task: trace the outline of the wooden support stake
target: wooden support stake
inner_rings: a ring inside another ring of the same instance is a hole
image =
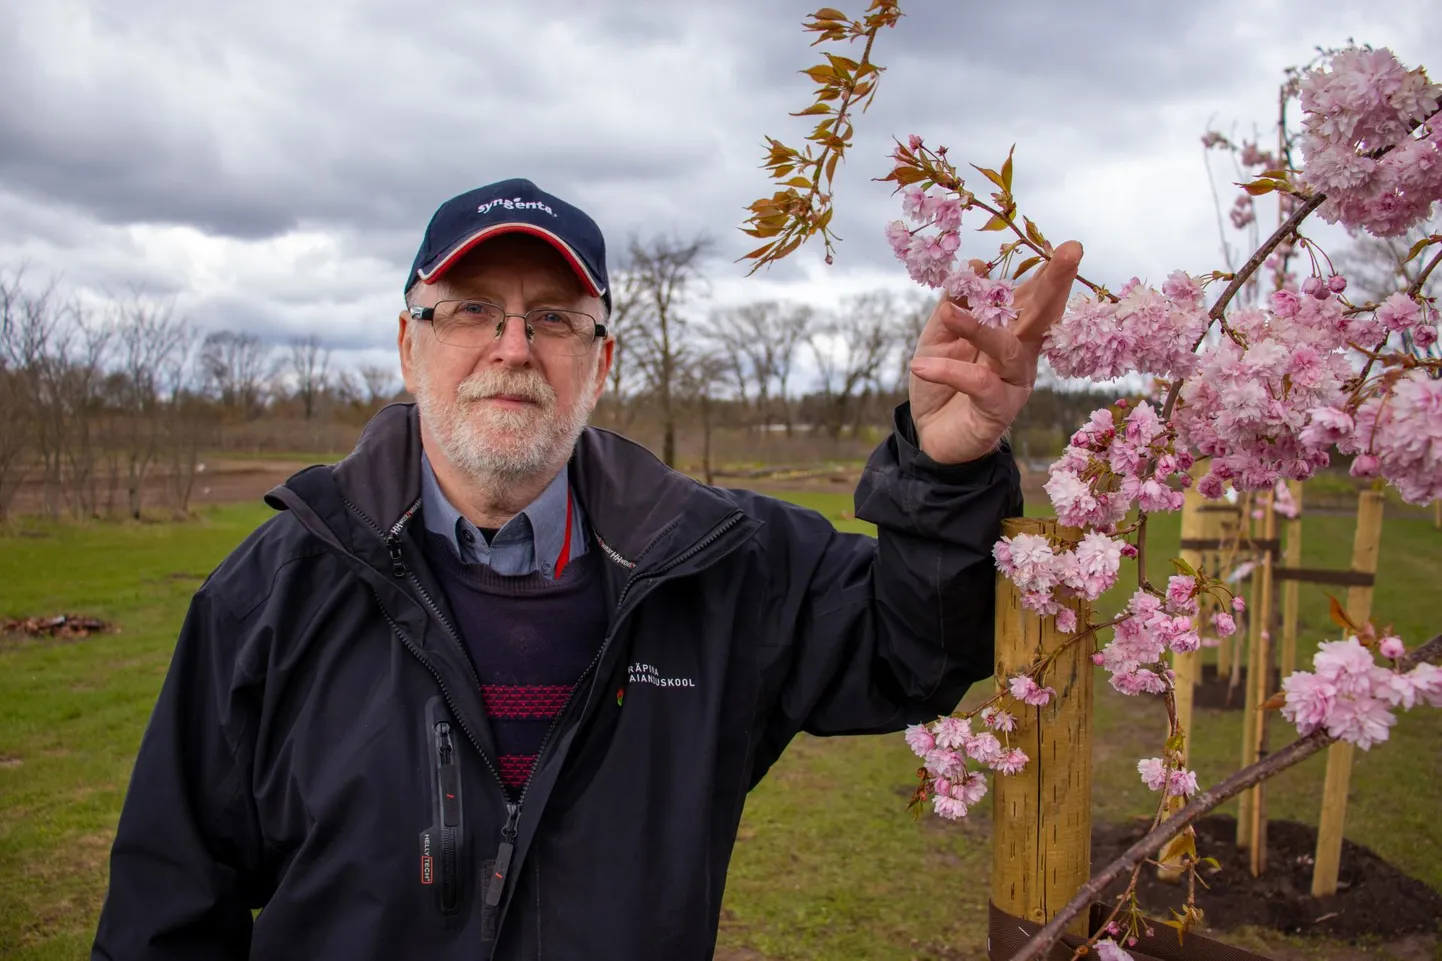
[[[1354,746],[1348,743],[1336,742],[1329,747],[1311,893],[1315,898],[1336,893]],[[1375,574],[1379,554],[1384,502],[1381,491],[1364,491],[1359,500],[1351,570]],[[1358,585],[1349,588],[1346,607],[1349,619],[1360,626],[1370,619],[1374,587]]]
[[[1206,515],[1206,537],[1225,545],[1232,539],[1235,528],[1228,515],[1209,511]],[[1230,670],[1232,638],[1218,638],[1216,665],[1216,679],[1218,684],[1224,684]],[[1207,555],[1208,572],[1212,577],[1221,578],[1228,572],[1222,571],[1222,564],[1227,552],[1225,547],[1211,550]]]
[[[1243,767],[1258,762],[1266,751],[1268,714],[1260,707],[1271,695],[1272,656],[1271,633],[1273,626],[1273,554],[1266,552],[1257,568],[1259,601],[1254,616],[1259,627],[1250,660],[1248,700],[1252,737]],[[1267,846],[1264,782],[1260,782],[1246,792],[1251,796],[1250,811],[1251,823],[1248,833],[1250,841],[1250,871],[1255,878],[1266,870]],[[1267,495],[1263,523],[1263,537],[1270,540],[1276,537],[1275,495]]]
[[[1086,641],[1072,645],[1055,658],[1041,682],[1058,693],[1043,707],[1008,706],[1019,718],[1009,742],[1025,751],[1030,761],[1019,775],[993,777],[993,858],[991,899],[998,908],[1014,916],[1043,924],[1072,899],[1090,876],[1091,794],[1091,734],[1093,715],[1093,666],[1089,656],[1093,644]],[[1023,608],[1016,586],[998,573],[995,660],[996,682],[1004,687],[1010,677],[1029,668],[1038,656],[1057,650],[1066,637],[1055,629],[1055,617],[1042,618]],[[1026,533],[1049,535],[1056,533],[1055,520],[1016,518],[1003,521],[1004,536]],[[1080,916],[1067,931],[1086,936],[1086,918]],[[1079,607],[1079,622],[1085,623],[1086,610]]]
[[[1255,564],[1250,577],[1250,595],[1247,599],[1247,658],[1248,668],[1247,685],[1244,694],[1243,727],[1241,739],[1241,768],[1251,763],[1255,723],[1259,701],[1254,699],[1256,672],[1254,661],[1258,651],[1263,622],[1260,606],[1262,581],[1261,570],[1265,555],[1257,554],[1251,558]],[[1253,822],[1252,807],[1255,796],[1249,789],[1238,796],[1238,808],[1236,845],[1241,850],[1250,850],[1253,841],[1252,830]],[[1263,536],[1265,513],[1263,521],[1255,521],[1251,515],[1251,506],[1262,501],[1250,493],[1243,498],[1244,512],[1241,520],[1242,528],[1254,540]],[[1233,689],[1240,680],[1241,638],[1239,633],[1234,653]]]
[[[1287,579],[1282,588],[1282,629],[1280,674],[1285,677],[1296,671],[1296,646],[1299,611],[1299,596],[1300,582]],[[1297,481],[1287,481],[1288,486],[1297,509],[1297,516],[1287,521],[1284,560],[1284,566],[1290,568],[1300,568],[1302,563],[1302,527],[1303,485]]]
[[[1186,739],[1183,750],[1185,756],[1189,754],[1196,682],[1200,681],[1200,651],[1183,654],[1173,654],[1172,659],[1175,678],[1175,695],[1179,729]],[[1181,537],[1183,541],[1206,539],[1206,515],[1199,510],[1205,502],[1194,484],[1186,490],[1181,519]],[[1201,550],[1183,548],[1179,557],[1198,571],[1203,569],[1203,556]]]
[[[1240,684],[1244,650],[1244,636],[1239,632],[1232,637],[1229,685],[1229,693],[1237,688]],[[1247,540],[1252,530],[1251,508],[1254,496],[1248,492],[1240,500],[1240,510],[1236,522],[1236,536],[1241,540]],[[1239,550],[1224,558],[1224,562],[1230,567],[1242,560],[1242,556]],[[1230,569],[1223,574],[1230,574]]]

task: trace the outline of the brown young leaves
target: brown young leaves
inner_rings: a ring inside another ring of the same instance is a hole
[[[901,15],[899,0],[872,0],[864,17],[855,21],[834,8],[822,8],[803,21],[803,30],[818,34],[812,45],[848,43],[865,38],[865,47],[859,61],[829,51],[823,53],[825,61],[802,71],[817,84],[814,104],[791,115],[820,118],[800,150],[767,136],[767,156],[762,166],[769,172],[777,188],[771,197],[757,200],[748,208],[752,213],[742,231],[767,243],[742,257],[753,262],[749,273],[790,254],[806,241],[819,233],[825,245],[828,264],[833,258],[833,236],[829,228],[832,216],[832,185],[835,172],[853,137],[852,113],[858,103],[863,113],[873,100],[881,69],[869,60],[876,34],[884,27],[893,27]]]

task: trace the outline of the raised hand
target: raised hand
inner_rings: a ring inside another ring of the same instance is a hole
[[[983,327],[962,305],[944,296],[922,330],[910,368],[909,395],[920,448],[939,463],[961,463],[980,458],[994,449],[1028,399],[1035,381],[1040,351],[1047,331],[1063,314],[1082,255],[1082,246],[1073,240],[1059,246],[1043,269],[1016,289],[1013,301],[1019,315],[1009,328]]]

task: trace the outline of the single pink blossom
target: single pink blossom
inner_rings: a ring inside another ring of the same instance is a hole
[[[937,720],[934,730],[936,747],[945,750],[959,750],[963,748],[972,736],[970,724],[967,720],[955,717],[945,717]]]
[[[1395,660],[1404,656],[1406,652],[1405,646],[1399,637],[1389,635],[1382,638],[1378,643],[1379,652],[1385,657]]]
[[[1153,791],[1160,791],[1167,782],[1165,763],[1162,758],[1154,757],[1138,761],[1137,768],[1145,785]]]
[[[1003,774],[1010,775],[1020,773],[1025,767],[1029,760],[1026,754],[1019,749],[1013,748],[1004,752],[991,766],[995,770]]]
[[[1041,687],[1028,675],[1022,674],[1012,677],[1009,681],[1009,689],[1012,696],[1023,703],[1033,706],[1045,706],[1056,692],[1051,687]]]
[[[1120,946],[1111,938],[1105,938],[1096,942],[1095,945],[1098,961],[1133,961],[1133,956]]]
[[[980,716],[984,724],[993,730],[1007,732],[1015,730],[1018,718],[1006,711],[992,706],[983,709]]]
[[[966,771],[966,757],[956,751],[946,750],[934,750],[926,755],[923,760],[925,769],[936,778],[951,778],[959,776]]]
[[[1196,581],[1194,577],[1187,575],[1174,575],[1169,578],[1167,592],[1167,601],[1170,608],[1175,611],[1190,613],[1196,613],[1198,605],[1196,598]]]
[[[1221,637],[1228,637],[1234,634],[1236,630],[1236,626],[1235,621],[1231,614],[1223,611],[1218,611],[1213,616],[1213,624],[1217,633]]]
[[[968,812],[967,805],[952,797],[937,792],[932,797],[935,813],[941,817],[951,820],[958,820],[966,817]]]
[[[909,747],[920,757],[924,757],[935,748],[935,738],[931,731],[924,725],[917,724],[906,727],[905,739]]]
[[[1068,634],[1074,633],[1077,626],[1077,616],[1075,611],[1070,608],[1064,608],[1056,614],[1056,624],[1058,631]]]
[[[990,764],[1003,754],[1004,750],[999,740],[989,732],[981,732],[973,737],[966,746],[966,752],[969,757],[983,764]]]
[[[1246,604],[1242,597],[1238,595],[1233,595],[1231,602],[1231,606],[1235,612],[1240,613],[1244,612],[1246,608]]]

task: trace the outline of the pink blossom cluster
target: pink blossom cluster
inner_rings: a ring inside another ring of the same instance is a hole
[[[1425,299],[1408,297],[1405,293],[1395,292],[1387,297],[1376,311],[1376,321],[1388,331],[1409,334],[1414,344],[1420,349],[1425,351],[1437,342],[1438,336],[1436,311]]]
[[[987,789],[985,774],[968,767],[968,760],[1004,774],[1014,774],[1023,770],[1029,759],[1020,749],[1006,747],[991,731],[973,732],[970,722],[963,718],[945,717],[929,725],[910,725],[905,732],[905,739],[913,751],[920,757],[931,780],[931,795],[936,813],[950,819],[965,818],[968,808],[985,796]],[[1000,711],[991,716],[998,725],[1005,723],[1000,716],[1011,717]]]
[[[1184,384],[1173,420],[1179,442],[1212,459],[1209,472],[1198,483],[1198,491],[1208,498],[1220,497],[1228,481],[1240,491],[1272,488],[1280,478],[1304,479],[1329,462],[1327,450],[1341,435],[1326,437],[1305,433],[1311,411],[1325,407],[1340,408],[1345,402],[1343,387],[1353,371],[1344,352],[1348,342],[1375,343],[1379,339],[1376,318],[1370,314],[1347,315],[1331,287],[1320,282],[1304,293],[1281,289],[1271,296],[1270,309],[1250,308],[1232,312],[1228,321],[1232,334],[1202,353],[1197,373]]]
[[[1184,502],[1183,492],[1170,486],[1174,477],[1183,487],[1191,482],[1186,473],[1194,463],[1190,452],[1171,453],[1171,436],[1150,404],[1142,402],[1119,423],[1107,408],[1093,411],[1086,424],[1074,434],[1062,456],[1050,467],[1050,478],[1045,486],[1061,524],[1110,530],[1135,506],[1144,512],[1179,511]]]
[[[974,318],[984,326],[1004,326],[1017,317],[1014,305],[1014,283],[1005,279],[980,276],[968,262],[959,266],[957,252],[960,245],[960,230],[965,203],[959,196],[938,191],[924,191],[917,185],[903,190],[902,208],[906,220],[896,220],[886,227],[886,236],[894,254],[906,267],[913,280],[927,287],[944,289],[950,297],[965,300]]]
[[[1168,796],[1188,797],[1198,792],[1197,778],[1195,772],[1181,768],[1170,768],[1160,756],[1139,761],[1137,767],[1143,781],[1150,790],[1157,791],[1165,790]]]
[[[1396,487],[1404,500],[1418,505],[1442,498],[1442,380],[1432,379],[1422,370],[1413,370],[1392,384],[1388,392],[1370,398],[1361,405],[1353,419],[1355,431],[1338,440],[1339,451],[1356,454],[1351,472],[1358,477],[1383,476]]]
[[[1124,618],[1114,626],[1112,640],[1092,657],[1094,662],[1109,671],[1113,688],[1126,695],[1163,694],[1172,688],[1172,675],[1163,660],[1166,652],[1189,653],[1202,647],[1194,616],[1197,611],[1197,587],[1193,578],[1178,576],[1171,579],[1165,601],[1142,589],[1135,592],[1128,602]]]
[[[1323,220],[1365,230],[1378,236],[1397,236],[1428,215],[1434,202],[1442,198],[1442,123],[1424,121],[1436,113],[1442,88],[1430,82],[1422,69],[1407,71],[1390,50],[1351,47],[1339,51],[1302,76],[1299,87],[1304,129],[1299,145],[1305,158],[1302,180],[1305,185],[1328,196],[1318,211]]]
[[[1115,303],[1086,296],[1073,297],[1061,319],[1050,329],[1044,347],[1044,357],[1061,376],[1109,379],[1133,372],[1179,377],[1188,375],[1196,368],[1195,348],[1209,324],[1200,285],[1184,271],[1170,273],[1160,292],[1133,278],[1121,290]]]
[[[1399,706],[1407,710],[1419,702],[1442,708],[1442,668],[1425,662],[1404,673],[1381,666],[1355,636],[1342,641],[1321,643],[1313,662],[1313,672],[1297,671],[1282,680],[1286,701],[1281,713],[1305,735],[1322,728],[1331,736],[1365,749],[1386,739],[1395,719],[1392,711]],[[1383,656],[1398,658],[1405,652],[1398,638],[1382,639],[1388,649]]]
[[[1116,582],[1125,543],[1096,531],[1086,534],[1073,550],[1056,553],[1047,537],[1024,533],[1001,539],[993,546],[993,555],[999,570],[1019,586],[1024,606],[1042,615],[1057,614],[1059,630],[1070,631],[1076,627],[1075,612],[1062,606],[1059,597],[1080,597],[1095,601]]]

